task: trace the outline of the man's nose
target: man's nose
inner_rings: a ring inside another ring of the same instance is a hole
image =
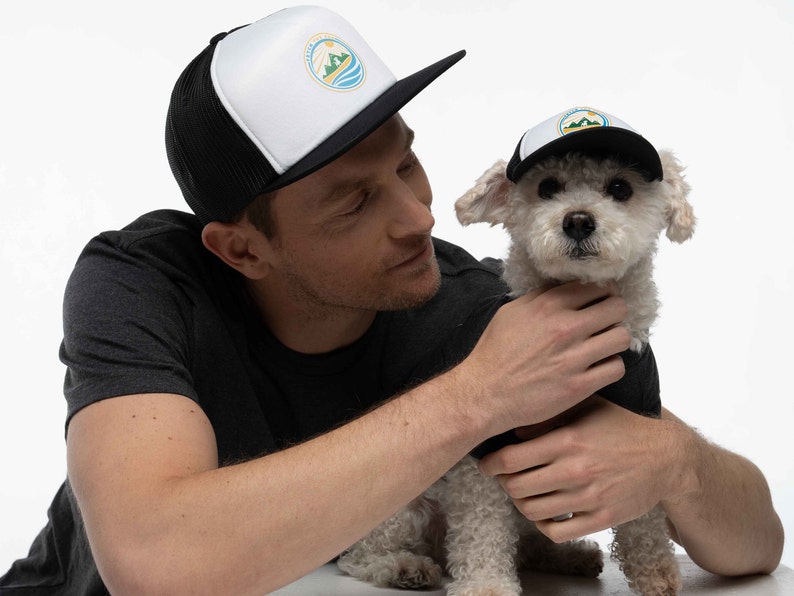
[[[405,237],[419,235],[429,235],[435,223],[430,207],[431,203],[430,198],[420,197],[404,184],[403,187],[395,191],[393,198],[393,207],[390,232],[393,237]]]

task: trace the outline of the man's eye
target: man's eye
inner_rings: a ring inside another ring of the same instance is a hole
[[[409,155],[405,158],[398,168],[398,172],[402,175],[406,175],[410,174],[418,162],[418,159],[412,150]]]
[[[613,197],[613,199],[619,202],[625,202],[632,196],[633,192],[631,185],[625,180],[621,178],[617,178],[610,181],[607,185],[606,190],[606,194]]]
[[[353,204],[352,207],[340,215],[343,217],[350,217],[355,216],[361,213],[365,208],[369,202],[371,198],[371,193],[362,193]]]
[[[551,178],[546,178],[541,181],[538,186],[538,195],[543,199],[550,199],[561,190],[561,185],[557,179],[550,177]]]

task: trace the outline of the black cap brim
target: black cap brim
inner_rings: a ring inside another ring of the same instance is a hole
[[[318,170],[351,149],[373,132],[401,109],[412,99],[438,77],[465,56],[466,50],[461,50],[411,75],[399,80],[359,113],[281,175],[271,181],[261,192],[271,192],[296,181]]]
[[[516,182],[533,166],[550,157],[576,152],[601,158],[615,158],[633,169],[639,170],[648,181],[663,179],[662,165],[658,153],[651,143],[640,135],[627,129],[609,126],[591,128],[573,132],[549,142],[523,159],[519,155],[520,143],[507,167],[506,174],[511,181]]]

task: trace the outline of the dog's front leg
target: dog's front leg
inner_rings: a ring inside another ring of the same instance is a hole
[[[674,549],[669,537],[666,515],[661,506],[657,505],[653,510],[637,519],[618,526],[614,529],[614,539],[610,547],[612,559],[618,563],[633,591],[643,596],[674,596],[681,588],[680,570],[675,557]]]
[[[517,575],[515,562],[518,539],[518,530],[514,520],[515,511],[512,503],[496,480],[482,475],[478,470],[476,461],[471,457],[466,457],[445,476],[446,483],[441,501],[447,520],[447,532],[446,539],[448,570],[454,581],[448,586],[448,596],[521,596],[521,587]]]

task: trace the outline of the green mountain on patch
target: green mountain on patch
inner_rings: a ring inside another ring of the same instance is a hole
[[[590,120],[585,116],[579,120],[571,123],[564,128],[569,129],[576,129],[591,126],[601,126],[600,122]]]
[[[329,54],[329,60],[330,64],[325,65],[325,77],[332,73],[336,71],[344,62],[349,56],[349,54],[343,53],[341,55],[333,54]]]

